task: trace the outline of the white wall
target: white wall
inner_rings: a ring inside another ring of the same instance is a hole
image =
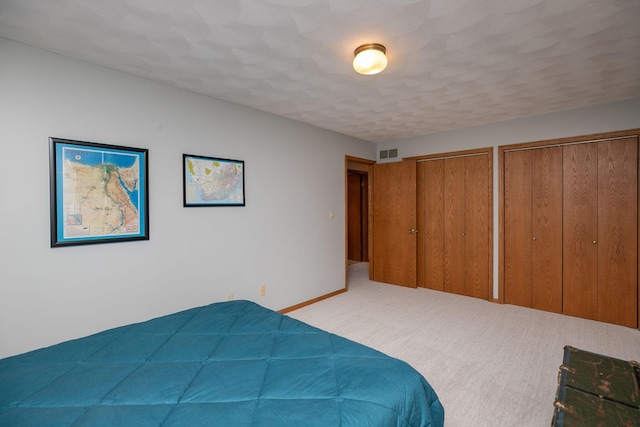
[[[457,151],[477,148],[494,147],[494,212],[493,297],[498,298],[498,191],[498,146],[583,135],[621,130],[640,128],[640,97],[625,101],[566,111],[469,128],[378,144],[378,151],[393,148],[398,148],[398,158]],[[382,163],[389,160],[377,160]]]
[[[0,39],[0,144],[2,151],[0,169],[1,200],[0,225],[0,358],[116,326],[226,299],[230,292],[237,299],[250,299],[273,309],[280,309],[344,288],[344,155],[375,158],[374,144],[139,78]],[[149,149],[150,241],[49,248],[49,136]],[[183,153],[245,160],[247,207],[221,208],[182,208],[182,157]],[[258,296],[259,285],[266,284],[266,297]],[[336,213],[334,221],[328,218],[331,209]]]

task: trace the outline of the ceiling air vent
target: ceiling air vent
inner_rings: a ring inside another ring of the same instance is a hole
[[[398,157],[398,150],[396,149],[389,149],[388,152],[388,157],[390,158],[394,158]]]
[[[389,156],[389,150],[381,150],[379,154],[380,154],[380,159],[387,159]]]

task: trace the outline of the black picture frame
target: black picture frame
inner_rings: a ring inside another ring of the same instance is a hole
[[[50,137],[50,213],[51,247],[58,247],[142,240],[149,240],[149,209],[148,150],[144,149]]]
[[[239,206],[245,206],[245,165],[243,160],[239,160],[188,154],[183,154],[183,207]]]

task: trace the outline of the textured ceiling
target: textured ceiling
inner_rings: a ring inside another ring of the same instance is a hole
[[[261,110],[373,142],[381,142],[620,100],[640,96],[640,0],[126,0],[114,1],[80,0],[0,0],[0,36],[72,57]],[[390,65],[381,75],[359,76],[350,68],[354,48],[370,41],[385,44]]]

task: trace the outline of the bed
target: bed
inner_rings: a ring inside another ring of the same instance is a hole
[[[0,360],[0,426],[116,426],[367,426],[443,426],[444,410],[436,394],[424,377],[406,363],[354,342],[319,329],[248,301],[229,301],[191,309],[139,323],[108,330],[97,334]]]

